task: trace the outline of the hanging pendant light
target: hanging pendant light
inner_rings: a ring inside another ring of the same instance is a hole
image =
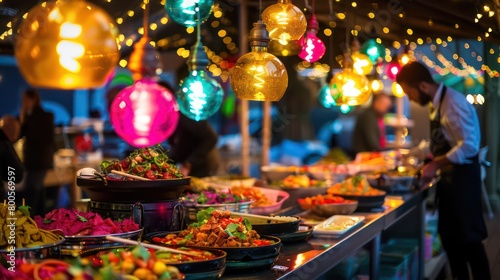
[[[330,82],[330,88],[332,96],[337,106],[345,105],[354,106],[365,103],[369,98],[371,94],[371,88],[368,80],[365,76],[357,74],[353,69],[353,63],[349,53],[345,53],[344,56],[344,65],[343,70],[334,76]]]
[[[288,41],[295,40],[299,40],[305,32],[307,27],[307,22],[304,14],[298,7],[292,4],[292,0],[277,0],[277,4],[274,4],[266,8],[262,13],[262,20],[265,24],[269,33],[270,40],[277,40],[284,45],[288,44]]]
[[[399,98],[404,96],[405,94],[401,86],[397,82],[393,82],[391,88],[391,90],[394,96],[399,97]]]
[[[397,74],[398,74],[402,67],[397,60],[396,57],[393,57],[393,58],[389,64],[387,66],[386,71],[387,77],[393,81],[397,80],[396,79]]]
[[[383,45],[378,43],[375,39],[370,39],[364,43],[361,48],[361,53],[365,54],[369,57],[373,64],[374,64],[378,63],[379,59],[385,56],[385,48]]]
[[[320,88],[320,89],[318,93],[318,100],[321,105],[326,108],[331,108],[335,107],[335,101],[331,95],[330,86],[327,84]]]
[[[163,142],[175,131],[179,118],[179,109],[172,93],[160,85],[154,80],[157,63],[156,51],[150,47],[149,40],[147,32],[149,4],[147,2],[144,14],[144,35],[135,47],[134,53],[131,56],[132,63],[129,66],[135,80],[134,84],[120,91],[111,104],[110,113],[111,122],[117,134],[129,144],[136,147],[144,147],[154,145]],[[152,66],[147,64],[152,62]]]
[[[351,47],[351,57],[353,61],[353,67],[356,73],[362,75],[367,75],[371,73],[373,69],[373,64],[369,57],[367,55],[360,52],[360,44],[356,37],[352,42]]]
[[[251,47],[251,51],[238,59],[231,71],[230,82],[235,93],[238,98],[247,100],[264,101],[279,101],[285,93],[288,83],[288,78],[286,69],[282,62],[275,56],[267,52],[267,48],[269,40],[269,34],[264,23],[260,20],[253,24],[254,28],[250,32],[249,40]]]
[[[31,86],[64,89],[94,88],[102,86],[105,82],[108,74],[118,62],[119,56],[118,46],[116,42],[117,30],[112,20],[104,10],[88,2],[81,0],[62,0],[41,3],[30,10],[26,18],[21,24],[16,34],[15,54],[21,73]]]
[[[220,109],[223,99],[224,94],[221,85],[215,80],[209,77],[206,71],[209,61],[201,41],[201,21],[198,20],[197,41],[191,50],[192,55],[188,63],[190,74],[180,84],[177,93],[177,99],[180,111],[186,116],[196,121],[205,120],[214,114]]]
[[[137,81],[131,86],[124,89],[117,95],[112,103],[110,110],[110,119],[116,132],[121,138],[134,147],[145,147],[157,144],[166,140],[176,129],[179,118],[179,110],[172,93],[163,87],[158,85],[156,81],[150,78],[145,78]]]
[[[317,61],[321,59],[325,53],[326,49],[325,45],[322,40],[318,38],[316,34],[319,29],[319,24],[314,13],[314,0],[313,1],[313,11],[310,19],[308,25],[308,30],[305,36],[302,40],[302,49],[300,53],[299,52],[299,57],[304,60],[312,63]]]
[[[167,0],[165,6],[168,15],[171,19],[177,23],[188,27],[192,27],[196,26],[198,18],[196,8],[200,9],[199,10],[201,22],[204,22],[211,14],[214,2],[213,0]]]

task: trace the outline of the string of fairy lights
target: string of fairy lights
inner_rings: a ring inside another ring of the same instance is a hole
[[[232,55],[238,54],[239,50],[237,43],[230,36],[238,32],[229,18],[225,17],[225,11],[218,2],[213,5],[213,18],[207,24],[225,45],[226,50],[216,52],[205,46],[205,50],[210,61],[208,70],[213,76],[218,77],[225,83],[230,77],[229,68],[233,65],[226,59]],[[450,73],[464,77],[470,75],[478,77],[484,73],[491,78],[496,78],[500,76],[498,71],[483,63],[478,69],[466,63],[464,58],[458,54],[453,54],[453,61],[447,59],[438,53],[435,61],[425,55],[420,57],[427,66],[434,69],[440,75],[446,75]],[[399,52],[403,46],[409,46],[410,51],[415,50],[418,46],[429,45],[434,52],[438,46],[447,47],[449,43],[453,42],[453,38],[449,36],[445,38],[419,37],[411,40],[407,39],[392,42],[392,48],[387,48],[383,60],[388,63],[393,59],[393,55]],[[186,37],[195,31],[194,27],[186,27],[185,32],[171,35],[150,43],[157,48],[174,49],[179,57],[187,58],[191,55],[190,50],[186,47],[188,43]],[[327,63],[302,61],[296,66],[299,71],[307,70],[307,76],[312,79],[324,76],[331,70]],[[333,13],[330,19],[320,31],[326,37],[333,36],[334,30],[340,22],[347,20],[347,12],[338,11]],[[135,41],[140,37],[136,34],[127,35],[121,32],[116,39],[119,50],[126,47],[132,47]],[[485,18],[495,16],[495,11],[490,5],[484,4],[475,15],[474,22],[478,23]],[[114,19],[118,27],[143,14],[131,9]],[[164,14],[149,24],[149,30],[154,32],[162,26],[168,25],[171,21],[168,16]],[[493,30],[490,26],[487,30],[478,30],[477,42],[481,42],[490,36]],[[13,35],[13,22],[8,22],[6,31],[0,35],[0,40],[6,40]],[[355,24],[350,31],[351,35],[358,36],[362,29],[359,24]],[[372,19],[376,18],[376,9],[365,14],[367,18]],[[484,57],[471,51],[471,55],[476,58],[478,62],[484,61]],[[415,35],[414,29],[410,27],[405,30],[409,38]],[[128,62],[124,57],[119,62],[120,67],[126,67]],[[358,6],[357,1],[352,1],[349,8],[355,10]],[[385,35],[392,31],[385,25],[381,30]],[[140,9],[144,10],[148,1],[144,0],[140,5]],[[144,27],[140,27],[136,30],[139,35],[144,34]],[[102,0],[104,5],[118,0]],[[492,47],[488,53],[492,55],[497,53]],[[428,19],[429,27],[434,24],[433,19]],[[158,0],[160,5],[165,5],[166,0]],[[407,15],[403,13],[398,13],[398,17],[403,18]],[[453,28],[459,29],[460,25],[456,23]],[[374,38],[379,43],[383,43],[382,39]],[[25,12],[23,20],[28,16]],[[342,0],[333,0],[338,3]],[[464,48],[468,49],[466,42]],[[497,61],[500,63],[500,56]]]

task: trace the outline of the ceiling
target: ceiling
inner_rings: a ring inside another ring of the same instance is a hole
[[[330,40],[320,30],[319,35],[327,42],[333,42],[336,46],[330,46],[335,52],[346,39],[346,30],[358,29],[358,37],[362,42],[369,38],[379,37],[389,47],[395,40],[404,44],[405,40],[414,41],[421,37],[425,42],[428,37],[434,40],[438,38],[444,40],[450,36],[454,39],[459,38],[478,38],[495,43],[500,43],[500,35],[498,21],[500,11],[496,10],[495,0],[357,0],[355,8],[352,0],[316,0],[315,13],[320,23],[320,29],[331,28],[333,32]],[[248,26],[257,19],[259,1],[255,0],[215,0],[223,13],[222,17],[217,19],[212,15],[202,29],[203,41],[210,48],[216,52],[227,51],[227,46],[216,33],[223,28],[237,46],[239,33],[238,29],[239,11],[242,3],[246,3],[248,15]],[[143,0],[87,0],[105,9],[114,19],[123,18],[123,23],[118,26],[124,37],[137,41],[140,37],[136,30],[142,26],[143,11],[140,6]],[[185,27],[170,21],[166,24],[158,24],[158,28],[150,32],[150,36],[157,44],[160,51],[175,50],[183,45],[187,48],[195,41],[195,32],[188,34]],[[31,0],[0,0],[0,35],[9,30],[17,27],[24,13],[41,1]],[[162,0],[150,0],[150,13],[149,22],[160,22],[166,15]],[[13,53],[14,36],[6,36],[0,43],[0,53]],[[308,13],[311,9],[312,0],[296,0],[292,2]],[[132,48],[125,45],[125,39],[121,50],[123,56],[127,56]],[[483,9],[486,4],[495,12],[491,17]],[[264,9],[277,1],[263,0]],[[221,24],[216,27],[210,23],[216,19]],[[134,17],[127,16],[128,11],[134,11]],[[478,14],[483,15],[476,24],[475,20]],[[184,38],[184,44],[175,43]],[[166,39],[160,45],[159,40]],[[372,19],[368,14],[373,12]],[[341,20],[342,14],[347,16]],[[488,31],[489,37],[485,36]]]

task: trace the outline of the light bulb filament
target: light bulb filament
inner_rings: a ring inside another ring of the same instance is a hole
[[[311,39],[309,38],[307,38],[306,43],[306,49],[307,57],[306,55],[305,60],[311,62],[313,59],[314,49],[315,47]]]
[[[361,92],[360,90],[356,88],[356,84],[355,81],[349,79],[342,87],[343,94],[346,96],[351,97],[355,97],[361,94]]]

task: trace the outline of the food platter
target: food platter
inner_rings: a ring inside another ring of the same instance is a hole
[[[319,236],[338,237],[350,230],[364,221],[365,217],[363,216],[338,215],[337,215],[335,215],[322,222],[314,227],[313,234]]]
[[[106,185],[102,179],[94,178],[87,178],[77,177],[76,184],[86,192],[92,201],[116,203],[121,202],[135,203],[136,202],[150,202],[170,200],[177,200],[186,187],[190,184],[190,177],[170,179],[162,179],[146,181],[106,180],[107,184]]]
[[[97,248],[104,249],[109,247],[120,245],[116,243],[108,240],[106,240],[106,236],[111,236],[134,240],[138,240],[142,238],[143,229],[139,229],[134,231],[104,235],[84,236],[65,236],[66,241],[61,247],[62,255],[69,256],[77,256],[85,251]]]
[[[271,236],[261,236],[262,239],[274,242],[274,244],[264,246],[244,247],[213,247],[187,246],[191,248],[204,249],[215,249],[225,251],[227,255],[226,269],[230,270],[237,269],[244,269],[262,267],[271,265],[275,261],[279,254],[282,244],[279,238]],[[145,240],[153,244],[163,246],[168,246],[168,245],[154,240],[155,237],[164,237],[168,234],[176,232],[157,232],[145,235]]]
[[[33,247],[16,248],[15,250],[16,258],[21,259],[35,259],[56,258],[61,258],[61,245],[65,243],[66,239],[62,236],[58,235],[59,240],[56,242]],[[5,248],[0,249],[0,254],[9,254],[9,249]]]
[[[203,251],[207,251],[216,256],[213,259],[171,262],[166,261],[165,264],[177,267],[180,272],[184,274],[186,280],[205,279],[217,279],[221,277],[225,270],[226,266],[226,259],[227,253],[221,250],[202,248]],[[112,247],[106,247],[90,249],[82,252],[82,257],[87,257],[119,249],[124,249],[128,250],[134,248],[131,246],[114,246]],[[188,250],[193,250],[189,248],[185,248]],[[178,250],[181,248],[175,248]]]

